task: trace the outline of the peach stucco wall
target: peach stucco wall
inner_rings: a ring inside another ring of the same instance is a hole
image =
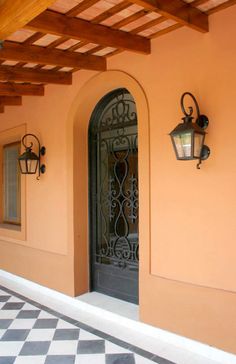
[[[236,51],[234,40],[236,36],[236,5],[210,17],[210,33],[204,34],[185,28],[180,29],[153,41],[151,56],[141,56],[126,52],[109,60],[109,71],[104,73],[81,71],[75,74],[72,86],[47,86],[45,97],[24,97],[23,107],[10,107],[0,118],[0,131],[26,123],[27,131],[38,135],[47,148],[45,159],[47,170],[39,182],[28,176],[26,182],[26,239],[6,239],[0,235],[0,267],[14,273],[71,295],[88,291],[88,260],[87,133],[89,118],[95,105],[104,94],[117,87],[127,87],[136,99],[138,113],[140,184],[140,317],[142,321],[236,353],[236,282],[235,209],[236,155],[234,137],[236,133],[235,115]],[[168,134],[182,117],[179,103],[180,97],[184,91],[190,91],[196,96],[202,112],[207,114],[210,120],[206,142],[211,147],[211,156],[202,166],[201,170],[197,170],[195,162],[176,162]]]

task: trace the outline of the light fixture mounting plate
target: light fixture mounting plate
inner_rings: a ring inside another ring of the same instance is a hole
[[[210,153],[210,149],[207,145],[203,145],[201,153],[201,160],[205,160],[209,157]]]
[[[46,149],[43,145],[40,150],[40,153],[42,156],[46,154]]]
[[[207,116],[203,114],[199,115],[199,116],[196,121],[196,123],[199,127],[203,129],[203,130],[207,128],[209,124],[209,120]]]

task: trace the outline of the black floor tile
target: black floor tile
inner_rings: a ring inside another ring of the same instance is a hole
[[[1,296],[0,297],[0,302],[7,302],[10,298],[12,296],[7,295],[3,295]]]
[[[0,309],[5,310],[18,310],[22,309],[22,307],[26,304],[23,302],[8,302]]]
[[[48,352],[51,341],[33,341],[31,342],[25,342],[19,355],[21,356],[25,356],[42,355],[46,355]]]
[[[55,332],[53,339],[54,340],[78,340],[79,338],[79,334],[80,330],[78,329],[56,329]]]
[[[46,359],[45,364],[74,364],[75,360],[75,356],[71,355],[48,355]]]
[[[0,359],[0,364],[13,364],[16,358],[17,357],[9,356],[1,356]]]
[[[4,334],[1,339],[1,341],[25,341],[30,331],[31,330],[21,329],[8,329]]]
[[[43,329],[56,328],[58,321],[58,319],[38,319],[35,323],[34,327],[32,328],[37,329],[41,329],[41,328]]]
[[[135,364],[134,354],[106,354],[106,364]]]
[[[12,319],[0,319],[0,329],[6,329],[10,326],[13,321]]]
[[[41,310],[21,310],[17,316],[16,318],[19,319],[25,319],[29,318],[30,319],[34,318],[38,318],[39,314],[40,314]]]
[[[78,342],[77,353],[80,354],[98,354],[105,353],[105,341],[103,340],[82,340]]]

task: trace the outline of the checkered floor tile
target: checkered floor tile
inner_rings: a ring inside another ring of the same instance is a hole
[[[85,325],[52,310],[11,291],[4,287],[0,287],[0,364],[110,364],[151,364],[154,362],[161,364],[171,364],[171,362],[123,342]]]

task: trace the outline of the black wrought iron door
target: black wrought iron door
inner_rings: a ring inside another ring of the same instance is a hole
[[[138,303],[138,270],[139,262],[138,223],[138,150],[137,127],[137,117],[135,103],[130,93],[125,89],[118,89],[105,96],[96,107],[91,118],[89,135],[90,147],[90,227],[91,253],[91,289],[134,303]]]

